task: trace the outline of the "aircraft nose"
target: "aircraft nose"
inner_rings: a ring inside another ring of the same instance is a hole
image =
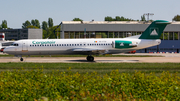
[[[9,52],[9,48],[4,48],[3,51],[3,53],[8,53]]]
[[[6,53],[6,48],[2,49],[2,52],[5,53]]]

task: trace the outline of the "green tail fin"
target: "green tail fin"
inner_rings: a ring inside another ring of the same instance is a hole
[[[149,26],[142,34],[139,38],[140,39],[159,39],[165,28],[169,23],[170,25],[170,22],[162,20],[157,20],[153,22],[149,25]]]

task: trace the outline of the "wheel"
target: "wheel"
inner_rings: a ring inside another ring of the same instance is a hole
[[[90,57],[91,56],[87,56],[86,60],[87,59],[88,62]]]
[[[23,61],[23,58],[20,58],[20,61]]]
[[[94,61],[94,57],[92,56],[87,56],[86,60],[87,58],[87,61]]]
[[[94,57],[90,56],[89,61],[94,61]]]

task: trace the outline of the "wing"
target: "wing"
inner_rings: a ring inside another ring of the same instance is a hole
[[[86,54],[91,54],[91,55],[95,54],[96,55],[103,54],[107,54],[108,52],[108,50],[104,49],[97,49],[83,48],[79,48],[75,49],[72,49],[73,52],[82,52]]]

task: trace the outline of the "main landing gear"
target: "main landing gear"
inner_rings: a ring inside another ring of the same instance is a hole
[[[87,58],[87,61],[94,61],[94,57],[92,56],[87,56],[86,60]]]

